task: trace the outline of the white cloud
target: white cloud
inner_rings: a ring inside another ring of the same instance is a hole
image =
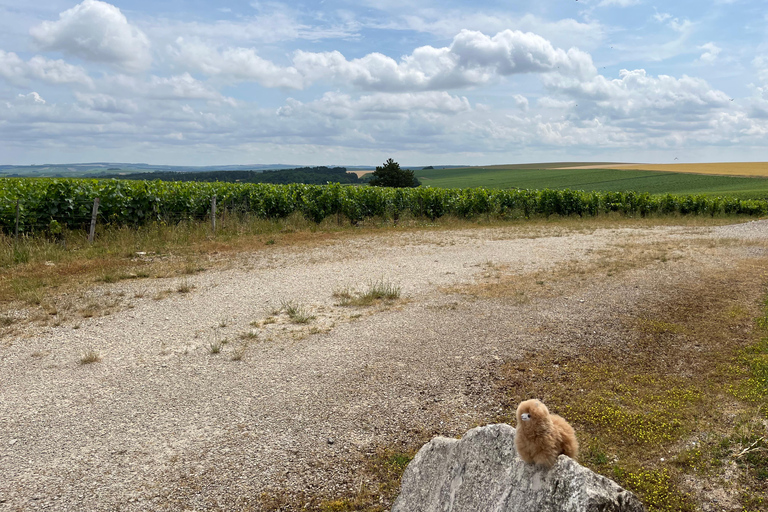
[[[684,19],[681,21],[677,18],[673,18],[668,24],[669,27],[678,32],[687,32],[693,24],[688,19]]]
[[[51,84],[79,84],[89,87],[93,87],[93,82],[83,68],[69,64],[62,60],[51,60],[41,56],[35,56],[26,62],[12,52],[5,52],[0,49],[0,76],[13,84],[22,84],[31,79],[39,80]]]
[[[463,30],[454,39],[450,47],[437,48],[426,46],[415,49],[412,54],[402,58],[400,62],[379,53],[372,53],[358,59],[348,60],[339,52],[314,53],[299,51],[294,56],[294,67],[311,81],[328,80],[351,85],[366,90],[393,91],[407,91],[462,88],[485,84],[501,76],[525,73],[545,73],[554,72],[586,79],[596,73],[591,57],[586,53],[573,48],[566,51],[554,48],[547,40],[536,34],[507,30],[490,37],[480,32]]]
[[[14,53],[0,50],[0,76],[11,82],[16,83],[26,79],[29,71],[28,67],[25,62]]]
[[[553,47],[549,41],[535,34],[506,30],[491,37],[479,32],[463,30],[454,39],[450,47],[437,48],[430,46],[419,47],[399,61],[380,53],[371,53],[360,58],[349,60],[339,51],[319,52],[295,51],[291,66],[280,66],[258,56],[253,48],[230,48],[218,50],[198,41],[190,42],[180,38],[167,51],[184,68],[231,81],[254,81],[266,87],[279,87],[301,89],[320,81],[331,81],[343,86],[350,85],[358,89],[388,92],[439,90],[470,87],[489,83],[503,76],[526,73],[557,73],[586,79],[595,75],[596,71],[589,54],[573,48],[567,51]]]
[[[712,42],[704,44],[697,48],[704,51],[699,58],[699,61],[707,64],[711,64],[716,60],[722,49],[720,48]]]
[[[652,18],[659,23],[665,24],[670,28],[678,32],[684,33],[689,31],[693,24],[688,18],[681,20],[669,13],[660,13],[657,9]]]
[[[46,21],[29,31],[40,49],[50,51],[60,51],[90,61],[109,64],[128,72],[137,72],[148,68],[151,62],[149,39],[142,31],[131,25],[119,9],[111,4],[97,0],[85,0],[76,6],[61,13],[58,21]]]
[[[729,98],[725,93],[711,88],[707,82],[701,79],[685,76],[679,79],[667,75],[650,76],[642,69],[630,71],[621,69],[620,78],[611,80],[599,75],[588,81],[580,82],[553,77],[545,82],[551,89],[567,95],[577,101],[582,115],[601,115],[608,119],[620,120],[633,119],[637,124],[671,123],[690,128],[694,125],[699,126],[706,121],[707,116],[719,110],[730,106]]]
[[[517,107],[526,112],[529,108],[529,100],[524,96],[519,94],[515,94],[513,97],[514,102]]]
[[[32,105],[36,106],[45,105],[47,102],[36,92],[31,92],[25,95],[23,94],[19,94],[16,99],[15,103],[19,104],[28,105]]]
[[[186,68],[204,73],[210,76],[214,76],[237,82],[242,81],[253,81],[270,88],[279,87],[302,89],[306,85],[304,77],[293,67],[282,67],[260,57],[256,53],[253,48],[228,48],[221,51],[215,49],[198,41],[187,41],[182,38],[178,38],[173,46],[169,46],[168,50],[171,55],[178,63]]]

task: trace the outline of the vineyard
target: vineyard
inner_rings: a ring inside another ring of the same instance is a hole
[[[62,229],[83,229],[91,222],[94,199],[99,197],[98,222],[116,226],[137,226],[155,222],[175,222],[210,217],[213,204],[218,204],[218,212],[252,215],[264,219],[283,218],[298,212],[317,224],[330,216],[347,219],[354,224],[368,218],[381,218],[396,221],[403,215],[433,219],[448,215],[464,218],[487,216],[498,218],[528,218],[532,216],[594,216],[616,212],[630,216],[665,215],[767,215],[768,200],[745,200],[727,197],[659,195],[631,192],[586,192],[570,190],[472,189],[444,189],[424,187],[404,189],[336,185],[290,185],[73,179],[37,178],[0,178],[0,225],[6,233],[58,232]]]

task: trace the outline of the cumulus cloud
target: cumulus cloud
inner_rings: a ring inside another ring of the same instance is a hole
[[[58,21],[46,21],[32,28],[30,32],[38,47],[42,50],[63,52],[90,61],[109,64],[128,72],[137,72],[147,69],[151,62],[149,39],[142,31],[131,25],[119,9],[111,4],[97,0],[85,0],[74,7],[61,13]]]
[[[380,53],[372,53],[358,59],[348,60],[339,52],[314,53],[298,51],[294,57],[294,67],[311,81],[326,79],[343,83],[348,83],[365,90],[392,91],[451,89],[475,86],[488,83],[500,76],[527,73],[544,73],[555,72],[585,79],[595,75],[596,71],[589,54],[573,48],[566,51],[554,48],[547,40],[536,34],[507,30],[490,37],[480,32],[463,30],[454,39],[450,47],[435,48],[431,46],[419,47],[399,62]]]
[[[5,52],[0,49],[0,76],[13,84],[21,84],[31,79],[39,80],[51,84],[79,84],[89,87],[93,86],[92,80],[83,68],[69,64],[62,60],[53,60],[40,56],[35,56],[28,61],[23,60],[13,52]]]
[[[553,47],[551,43],[539,35],[517,31],[506,30],[491,37],[480,32],[464,30],[455,36],[450,47],[437,48],[430,46],[419,47],[399,61],[380,53],[371,53],[360,58],[349,60],[340,52],[308,52],[300,50],[293,55],[292,66],[282,67],[260,57],[251,48],[231,48],[217,50],[197,41],[188,42],[180,37],[168,51],[184,68],[235,81],[253,81],[265,86],[302,89],[317,81],[329,81],[366,90],[386,92],[420,91],[463,88],[486,84],[502,76],[529,73],[555,73],[587,79],[595,75],[596,71],[590,55],[575,48],[565,50]]]
[[[710,42],[698,47],[698,49],[703,50],[703,52],[699,58],[699,61],[703,63],[710,64],[716,60],[722,49],[720,48],[712,42]]]

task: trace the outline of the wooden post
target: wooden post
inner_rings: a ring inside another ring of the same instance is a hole
[[[19,199],[17,199],[16,204],[16,209],[15,230],[15,238],[18,239],[19,228],[20,208],[20,203]]]
[[[92,216],[91,221],[88,242],[92,244],[94,240],[96,223],[97,219],[98,209],[100,200],[97,196],[94,201],[92,212]]]
[[[213,235],[215,236],[216,232],[216,198],[215,194],[212,198],[211,209],[211,218]]]

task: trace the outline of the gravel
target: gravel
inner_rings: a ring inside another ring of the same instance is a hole
[[[268,247],[257,253],[241,255],[200,274],[180,278],[126,281],[93,287],[89,296],[102,303],[119,299],[118,312],[64,323],[57,327],[30,327],[24,335],[0,342],[0,510],[192,510],[258,508],[265,496],[331,497],[353,494],[363,483],[362,463],[380,447],[406,447],[427,434],[458,435],[500,411],[489,390],[489,378],[502,362],[543,347],[567,351],[620,341],[620,321],[680,282],[745,259],[765,256],[768,224],[762,221],[714,228],[668,227],[574,231],[559,229],[482,228],[450,231],[389,232],[378,236],[352,236],[311,247]],[[587,272],[579,283],[564,284],[523,301],[458,294],[456,287],[555,270],[566,264],[596,265],[627,247],[673,246],[675,258],[648,261],[638,268],[610,275],[597,271]],[[402,300],[389,306],[353,308],[338,306],[333,293],[345,289],[363,291],[376,280],[400,286]],[[300,305],[316,317],[307,324],[293,324],[280,308],[289,301]],[[100,362],[81,365],[80,358],[90,349],[99,353]],[[189,293],[178,293],[183,284],[193,287]],[[221,344],[221,353],[212,354],[213,344]]]

